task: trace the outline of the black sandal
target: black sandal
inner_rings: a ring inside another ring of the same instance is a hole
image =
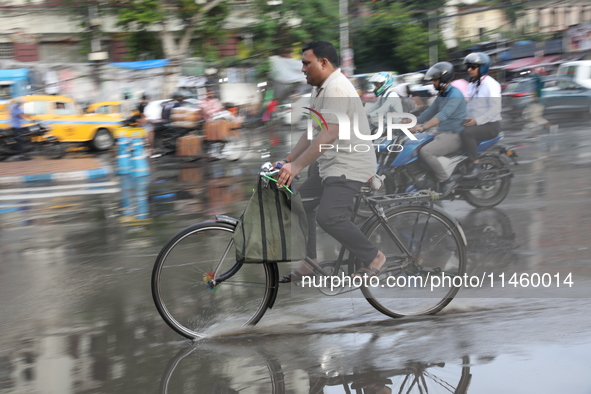
[[[303,275],[304,274],[300,274],[296,269],[289,274],[284,276],[280,279],[279,278],[279,283],[290,283],[292,282],[297,283],[301,282]]]
[[[302,280],[303,276],[315,275],[314,274],[314,270],[306,264],[304,269],[310,271],[306,273],[301,273],[301,272],[297,270],[303,266],[300,266],[292,271],[289,275],[286,275],[282,277],[279,281],[279,283],[289,283],[293,282],[296,283],[300,283]]]

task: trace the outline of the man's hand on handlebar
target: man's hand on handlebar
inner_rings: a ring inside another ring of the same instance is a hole
[[[414,134],[417,133],[423,132],[424,130],[424,129],[423,125],[417,125],[417,126],[410,128],[409,131]]]
[[[287,186],[291,186],[293,180],[296,179],[301,171],[294,163],[285,163],[280,170],[278,178],[278,184],[277,182],[278,187]]]

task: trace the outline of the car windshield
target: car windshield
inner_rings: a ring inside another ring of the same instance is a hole
[[[71,102],[57,101],[58,102],[54,102],[54,114],[59,115],[74,115],[78,113],[75,103]]]

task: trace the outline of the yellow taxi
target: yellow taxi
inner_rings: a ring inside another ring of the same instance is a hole
[[[109,101],[105,102],[101,102],[92,104],[87,107],[86,112],[96,114],[111,115],[118,118],[123,118],[124,114],[122,106],[123,101]]]
[[[115,131],[122,123],[119,119],[111,115],[84,113],[73,99],[65,96],[53,95],[30,95],[21,97],[23,111],[33,119],[46,122],[52,127],[50,133],[63,142],[80,142],[89,143],[94,150],[107,150],[113,146]],[[0,112],[0,127],[10,127],[10,116],[9,105]],[[10,103],[14,102],[14,98]]]

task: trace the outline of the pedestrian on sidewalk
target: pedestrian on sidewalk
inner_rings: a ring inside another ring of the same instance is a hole
[[[25,131],[22,126],[22,119],[29,119],[22,109],[22,98],[18,97],[11,106],[10,110],[11,118],[11,125],[14,136],[16,143],[15,148],[15,152],[19,154],[19,160],[32,160],[24,151],[24,147],[23,143],[24,135]]]

